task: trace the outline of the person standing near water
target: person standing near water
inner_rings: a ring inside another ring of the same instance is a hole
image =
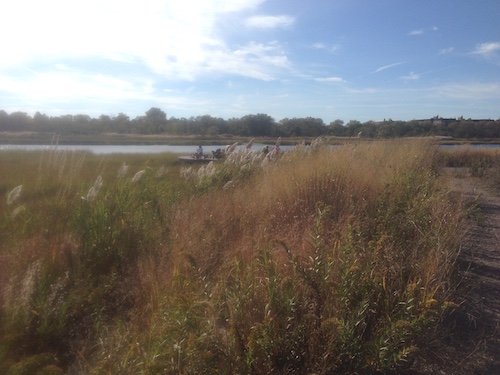
[[[195,155],[195,156],[198,160],[199,159],[203,157],[203,149],[201,145],[200,144],[196,150]]]

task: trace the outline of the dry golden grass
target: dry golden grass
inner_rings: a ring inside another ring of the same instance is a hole
[[[2,280],[2,331],[10,337],[0,349],[0,362],[21,364],[44,350],[65,359],[61,367],[86,373],[266,373],[345,373],[395,370],[416,351],[425,330],[442,312],[450,292],[449,278],[460,242],[464,217],[459,202],[451,202],[438,185],[435,172],[435,147],[423,141],[387,141],[330,147],[298,148],[264,164],[256,157],[241,157],[237,162],[206,168],[189,181],[179,180],[180,167],[156,157],[125,158],[128,168],[123,168],[124,157],[100,158],[89,155],[45,155],[31,181],[12,169],[0,189],[5,195],[18,185],[24,185],[19,204],[26,204],[25,216],[2,218],[2,262],[10,266]],[[19,340],[33,342],[11,357]],[[27,219],[36,225],[11,234],[13,229],[23,229],[22,219]],[[95,185],[100,175],[103,183]],[[0,170],[11,168],[0,164]]]
[[[289,154],[284,156],[279,162],[270,166],[250,180],[246,180],[232,189],[222,191],[218,190],[193,199],[177,213],[173,231],[179,234],[173,247],[200,258],[205,250],[209,253],[208,257],[217,263],[216,259],[221,259],[216,254],[223,253],[230,258],[234,257],[233,251],[239,254],[263,246],[271,240],[286,240],[292,245],[301,247],[307,243],[316,219],[317,210],[329,207],[327,216],[330,232],[345,231],[351,217],[355,217],[372,206],[384,188],[401,174],[413,169],[430,168],[434,151],[431,145],[421,143],[380,142],[375,144],[349,145],[337,148],[324,148],[310,156]]]

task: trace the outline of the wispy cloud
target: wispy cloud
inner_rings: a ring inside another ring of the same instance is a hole
[[[439,52],[439,54],[449,54],[453,52],[454,52],[454,47],[450,47],[442,49]]]
[[[293,17],[285,15],[278,16],[256,16],[248,18],[245,23],[246,27],[251,27],[264,29],[268,29],[280,27],[288,27],[292,25],[296,21]]]
[[[414,72],[410,72],[409,74],[401,77],[404,81],[412,81],[420,79],[420,75]]]
[[[413,36],[421,35],[425,32],[422,30],[413,30],[409,32],[408,35]]]
[[[500,50],[500,42],[489,42],[485,43],[477,44],[475,48],[471,53],[473,54],[486,55],[490,55],[495,53]]]
[[[110,60],[143,68],[166,79],[191,81],[207,72],[225,73],[229,64],[231,74],[265,78],[269,76],[268,68],[285,59],[274,50],[268,49],[259,54],[235,55],[234,47],[228,45],[218,31],[217,25],[231,12],[231,17],[237,17],[236,13],[254,9],[265,0],[193,0],[171,1],[144,0],[140,3],[116,0],[101,1],[97,0],[75,0],[70,3],[59,0],[47,0],[43,3],[31,0],[29,4],[30,12],[26,12],[26,2],[8,2],[3,9],[4,13],[14,15],[4,19],[0,24],[0,35],[8,35],[17,29],[15,37],[4,39],[0,67],[10,68],[22,65],[29,66],[41,61],[51,64],[62,64],[69,60],[85,59],[90,62]],[[293,18],[285,16],[257,18],[250,23],[258,27],[277,27],[293,23]],[[18,24],[29,24],[30,28],[19,28]]]
[[[331,83],[342,83],[346,81],[340,77],[332,76],[334,77],[329,77],[315,78],[314,80],[318,82]]]
[[[401,62],[399,62],[382,66],[378,68],[374,71],[371,73],[378,73],[385,70],[401,65],[407,62],[403,61]]]
[[[408,35],[413,36],[417,36],[422,35],[428,32],[434,32],[439,30],[439,28],[437,26],[433,25],[432,27],[428,28],[420,29],[416,29],[409,32]]]
[[[289,69],[291,65],[282,47],[276,40],[266,44],[251,42],[224,56],[224,58],[215,58],[214,65],[209,67],[217,72],[222,72],[254,78],[267,81],[274,79],[276,74],[284,69]]]
[[[340,44],[327,44],[320,42],[315,42],[317,43],[313,43],[311,47],[315,49],[328,51],[329,52],[334,53],[338,51],[341,47]]]

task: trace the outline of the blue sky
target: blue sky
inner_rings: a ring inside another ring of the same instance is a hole
[[[410,120],[435,116],[498,119],[500,112],[500,0],[126,0],[15,0],[2,5],[0,75],[0,108],[8,112],[23,111],[32,115],[37,111],[50,115],[87,114],[94,117],[124,113],[135,119],[152,107],[161,108],[170,117],[189,117],[207,114],[225,119],[264,112],[278,120],[288,117],[320,117],[327,123],[336,120]]]

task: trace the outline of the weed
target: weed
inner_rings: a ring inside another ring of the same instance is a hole
[[[451,301],[453,286],[451,279],[465,221],[460,201],[451,200],[436,178],[442,155],[426,142],[371,142],[332,148],[317,140],[310,146],[301,145],[291,152],[263,155],[234,147],[225,162],[182,171],[172,156],[100,156],[51,152],[22,160],[13,155],[7,157],[19,164],[15,169],[3,165],[0,190],[5,197],[22,184],[22,195],[9,206],[6,199],[1,199],[0,243],[1,271],[0,332],[4,338],[0,346],[0,368],[6,372],[24,369],[57,373],[58,369],[81,373],[251,374],[310,373],[322,374],[385,373],[409,367]],[[19,173],[36,165],[39,173],[30,180]],[[33,359],[50,352],[42,362]]]

